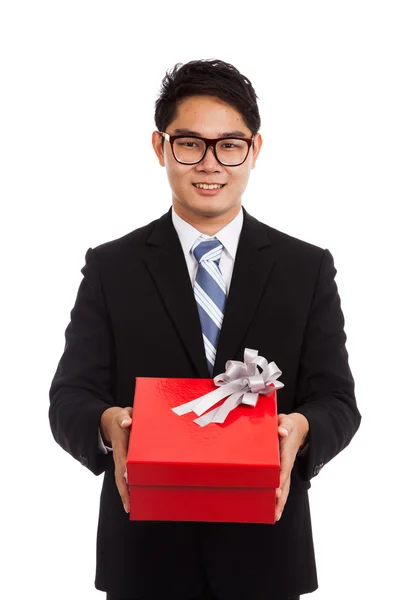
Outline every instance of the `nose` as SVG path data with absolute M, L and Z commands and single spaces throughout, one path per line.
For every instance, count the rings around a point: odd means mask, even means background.
M 199 164 L 198 166 L 203 166 L 206 170 L 209 169 L 216 170 L 216 168 L 220 168 L 220 164 L 217 160 L 215 156 L 215 151 L 213 147 L 212 146 L 208 146 L 205 155 L 202 160 Z

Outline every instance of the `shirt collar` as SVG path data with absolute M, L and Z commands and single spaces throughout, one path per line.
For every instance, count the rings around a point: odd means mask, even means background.
M 209 236 L 202 233 L 181 218 L 172 207 L 172 221 L 178 235 L 185 256 L 189 253 L 195 241 L 200 237 L 207 239 L 211 237 L 215 237 L 221 242 L 234 261 L 235 258 L 240 235 L 243 223 L 243 210 L 241 209 L 235 218 L 213 236 Z

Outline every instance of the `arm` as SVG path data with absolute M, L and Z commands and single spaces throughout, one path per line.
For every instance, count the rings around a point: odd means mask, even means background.
M 345 345 L 344 319 L 337 287 L 334 280 L 336 272 L 332 255 L 328 250 L 324 250 L 321 261 L 319 274 L 305 330 L 296 390 L 296 405 L 295 412 L 305 416 L 309 424 L 309 429 L 306 441 L 305 452 L 300 452 L 297 457 L 296 466 L 305 480 L 309 480 L 318 474 L 321 468 L 348 445 L 360 425 L 361 417 L 357 407 L 354 391 L 354 382 L 348 361 L 348 355 Z
M 112 394 L 114 373 L 114 341 L 108 314 L 96 265 L 95 252 L 90 248 L 86 254 L 86 263 L 82 270 L 84 277 L 79 288 L 75 305 L 71 312 L 71 319 L 65 333 L 66 344 L 50 388 L 50 406 L 49 413 L 50 425 L 54 438 L 61 447 L 97 475 L 104 471 L 112 457 L 112 453 L 105 454 L 100 450 L 98 433 L 101 428 L 101 419 L 104 411 L 116 405 Z
M 296 411 L 287 415 L 283 413 L 278 416 L 278 431 L 280 438 L 280 456 L 281 462 L 280 485 L 277 490 L 276 521 L 280 519 L 290 490 L 292 469 L 306 481 L 317 475 L 323 466 L 349 444 L 360 424 L 361 416 L 357 408 L 354 393 L 354 383 L 348 363 L 348 357 L 345 345 L 344 320 L 340 305 L 340 300 L 334 279 L 336 272 L 331 254 L 325 249 L 322 257 L 319 274 L 305 330 L 296 390 Z

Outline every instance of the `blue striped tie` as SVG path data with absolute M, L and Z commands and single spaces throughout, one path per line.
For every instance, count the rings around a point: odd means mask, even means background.
M 215 360 L 218 340 L 223 320 L 226 297 L 226 286 L 219 267 L 219 262 L 222 254 L 223 246 L 217 239 L 213 239 L 202 241 L 199 238 L 192 247 L 192 251 L 196 259 L 199 263 L 194 286 L 194 293 L 197 304 L 201 325 L 206 356 L 210 374 L 212 376 Z

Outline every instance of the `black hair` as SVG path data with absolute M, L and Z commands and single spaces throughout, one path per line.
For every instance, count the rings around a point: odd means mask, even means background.
M 261 123 L 257 101 L 257 97 L 251 82 L 232 65 L 223 61 L 214 59 L 204 59 L 189 62 L 185 64 L 178 63 L 163 77 L 160 94 L 155 104 L 155 121 L 158 131 L 166 131 L 167 126 L 173 121 L 176 115 L 178 102 L 185 98 L 200 95 L 214 96 L 236 108 L 253 135 L 257 133 L 260 127 Z M 164 137 L 161 141 L 164 145 Z

